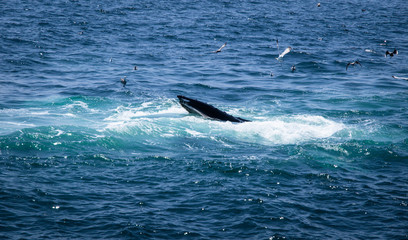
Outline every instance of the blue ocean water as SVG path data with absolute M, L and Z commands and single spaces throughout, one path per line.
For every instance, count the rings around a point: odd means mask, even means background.
M 9 0 L 0 3 L 0 238 L 5 239 L 408 239 L 408 81 L 401 78 L 408 77 L 408 4 L 404 1 L 322 1 L 319 8 L 316 1 L 220 1 L 216 0 L 192 1 L 143 0 L 139 1 L 83 1 L 79 0 L 37 1 Z M 204 101 L 236 116 L 251 120 L 241 124 L 214 121 L 191 115 L 180 106 L 176 98 L 178 94 Z M 290 45 L 293 50 L 277 62 L 276 57 Z M 398 49 L 398 55 L 385 57 L 385 52 Z M 212 53 L 226 42 L 226 47 L 219 53 Z M 127 80 L 126 88 L 119 82 L 125 75 Z M 349 66 L 346 71 L 347 64 L 356 60 L 362 63 Z

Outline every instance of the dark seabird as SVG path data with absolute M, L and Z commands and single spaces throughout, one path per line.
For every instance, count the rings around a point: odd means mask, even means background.
M 355 66 L 357 64 L 361 66 L 362 66 L 360 62 L 358 61 L 353 61 L 355 62 L 351 62 L 347 64 L 346 69 L 347 70 L 350 64 L 351 65 Z
M 126 76 L 125 75 L 122 79 L 121 77 L 121 82 L 123 85 L 123 87 L 125 87 L 127 82 L 126 80 Z
M 291 70 L 293 73 L 296 69 L 296 66 L 294 64 L 291 68 Z
M 408 78 L 404 77 L 398 77 L 393 75 L 392 77 L 395 79 L 399 79 L 406 80 L 408 81 Z
M 137 66 L 134 66 L 134 70 L 137 70 Z
M 322 5 L 319 3 L 318 2 L 317 7 L 320 7 Z
M 387 57 L 387 55 L 391 55 L 389 56 L 392 57 L 395 55 L 398 55 L 398 52 L 395 48 L 393 52 L 389 52 L 388 49 L 385 54 L 385 57 Z
M 227 44 L 227 42 L 225 42 L 218 50 L 214 51 L 214 53 L 218 53 L 222 51 L 222 50 Z

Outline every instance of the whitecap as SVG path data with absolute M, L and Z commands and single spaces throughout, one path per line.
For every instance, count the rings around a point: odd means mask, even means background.
M 218 132 L 225 131 L 229 136 L 241 139 L 245 141 L 274 144 L 294 144 L 315 139 L 319 139 L 331 137 L 337 132 L 345 128 L 344 124 L 335 122 L 320 116 L 299 115 L 301 116 L 277 117 L 262 121 L 247 122 L 239 124 L 227 123 L 216 123 L 215 125 L 218 130 Z
M 73 111 L 79 111 L 77 110 L 83 111 L 95 113 L 99 111 L 98 110 L 90 108 L 89 107 L 87 103 L 80 101 L 74 101 L 74 102 L 63 107 L 63 109 L 65 109 Z

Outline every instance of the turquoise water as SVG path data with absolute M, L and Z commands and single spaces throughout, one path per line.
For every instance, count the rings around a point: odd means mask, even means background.
M 408 82 L 391 76 L 408 77 L 407 37 L 408 5 L 403 1 L 372 1 L 365 3 L 352 0 L 340 3 L 305 1 L 258 1 L 8 1 L 0 3 L 0 238 L 5 239 L 376 239 L 408 239 L 408 123 Z M 180 94 L 206 102 L 232 115 L 252 120 L 244 123 L 218 122 L 194 116 L 181 107 L 176 98 Z M 279 62 L 275 58 L 289 45 L 294 49 Z M 385 51 L 399 50 L 399 55 L 385 57 Z M 219 54 L 212 53 L 226 42 L 227 46 Z M 346 68 L 347 63 L 357 60 L 362 64 Z M 119 81 L 125 76 L 128 82 L 124 88 Z

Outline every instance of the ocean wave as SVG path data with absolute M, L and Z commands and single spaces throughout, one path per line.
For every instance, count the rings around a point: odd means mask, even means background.
M 325 118 L 321 116 L 305 115 L 286 115 L 275 117 L 258 117 L 254 121 L 239 124 L 228 122 L 223 122 L 210 120 L 188 114 L 181 106 L 176 105 L 171 101 L 172 105 L 166 107 L 155 105 L 152 103 L 145 103 L 137 107 L 118 107 L 111 116 L 104 119 L 106 126 L 99 131 L 111 131 L 123 134 L 148 135 L 168 137 L 197 136 L 210 138 L 214 136 L 221 136 L 237 140 L 239 139 L 245 142 L 250 142 L 266 144 L 294 144 L 300 142 L 330 137 L 337 132 L 347 127 L 343 124 Z M 233 109 L 236 112 L 245 111 Z

